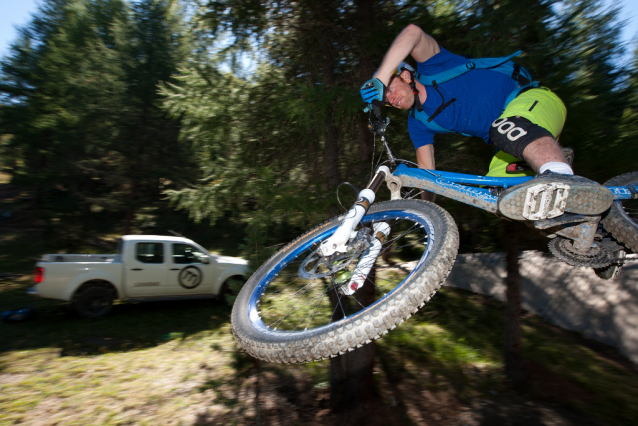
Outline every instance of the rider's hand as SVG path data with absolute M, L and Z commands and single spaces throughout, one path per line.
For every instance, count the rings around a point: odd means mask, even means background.
M 387 89 L 387 88 L 378 78 L 373 78 L 362 85 L 360 91 L 362 98 L 365 103 L 372 104 L 374 100 L 382 104 L 385 102 L 384 99 Z

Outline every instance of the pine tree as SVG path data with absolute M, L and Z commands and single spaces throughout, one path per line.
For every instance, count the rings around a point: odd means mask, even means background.
M 94 3 L 57 1 L 45 4 L 29 25 L 21 31 L 21 39 L 11 48 L 12 55 L 3 61 L 0 89 L 5 96 L 1 111 L 3 131 L 12 135 L 11 145 L 21 153 L 23 168 L 15 177 L 15 183 L 35 187 L 36 205 L 42 207 L 51 221 L 67 217 L 70 233 L 76 233 L 79 227 L 72 224 L 85 221 L 92 205 L 86 196 L 99 186 L 84 160 L 94 154 L 100 154 L 109 144 L 113 133 L 110 127 L 116 118 L 112 111 L 123 110 L 124 84 L 117 54 L 106 46 L 112 39 L 112 32 L 104 28 L 102 32 L 96 31 L 96 22 L 121 18 L 125 12 L 125 5 L 120 1 L 114 0 Z
M 178 144 L 178 120 L 169 119 L 159 107 L 158 83 L 171 79 L 188 46 L 181 38 L 180 18 L 173 3 L 149 0 L 137 3 L 132 12 L 122 0 L 61 0 L 46 4 L 22 31 L 22 37 L 13 47 L 11 56 L 3 61 L 0 88 L 5 100 L 0 107 L 0 120 L 4 133 L 11 134 L 10 146 L 20 153 L 23 166 L 14 172 L 14 183 L 34 188 L 37 205 L 53 230 L 72 240 L 80 240 L 96 229 L 129 232 L 136 212 L 144 208 L 149 216 L 161 205 L 161 183 L 173 182 L 181 186 L 195 176 L 194 162 L 183 145 Z

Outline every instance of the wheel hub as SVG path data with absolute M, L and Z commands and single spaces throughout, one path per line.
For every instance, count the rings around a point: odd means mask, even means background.
M 368 228 L 363 228 L 357 232 L 357 234 L 348 245 L 346 253 L 335 253 L 330 256 L 322 256 L 319 250 L 314 251 L 303 261 L 298 270 L 299 277 L 310 280 L 321 278 L 338 273 L 339 271 L 350 272 L 348 271 L 343 271 L 369 247 L 373 239 Z

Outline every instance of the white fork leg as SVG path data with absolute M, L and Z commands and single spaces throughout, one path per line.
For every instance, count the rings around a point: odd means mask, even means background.
M 322 243 L 319 249 L 323 256 L 329 256 L 337 252 L 347 252 L 347 243 L 355 234 L 355 229 L 370 206 L 374 202 L 375 196 L 375 192 L 370 189 L 364 189 L 359 193 L 359 197 L 356 203 L 348 212 L 344 220 L 331 237 Z M 381 172 L 384 178 L 391 174 L 387 166 L 380 166 L 372 182 L 376 181 Z
M 364 252 L 357 265 L 354 271 L 354 275 L 348 284 L 341 287 L 341 292 L 347 295 L 351 295 L 360 288 L 362 287 L 381 250 L 383 244 L 387 238 L 390 232 L 390 226 L 385 222 L 378 222 L 373 225 L 374 235 L 374 239 L 372 245 Z

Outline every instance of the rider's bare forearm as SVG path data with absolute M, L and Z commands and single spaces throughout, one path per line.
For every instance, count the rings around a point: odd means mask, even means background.
M 435 165 L 434 148 L 433 144 L 429 144 L 419 147 L 416 151 L 417 163 L 421 168 L 429 170 L 435 170 Z M 435 202 L 436 194 L 429 191 L 422 190 L 421 193 L 421 198 L 426 201 Z
M 435 165 L 434 148 L 433 144 L 429 144 L 420 147 L 416 150 L 417 164 L 422 168 L 430 170 L 435 170 Z
M 423 62 L 441 51 L 438 44 L 432 37 L 428 35 L 419 27 L 411 23 L 396 37 L 384 58 L 380 67 L 374 76 L 388 86 L 391 77 L 399 65 L 408 55 L 412 55 L 415 60 L 419 62 Z

